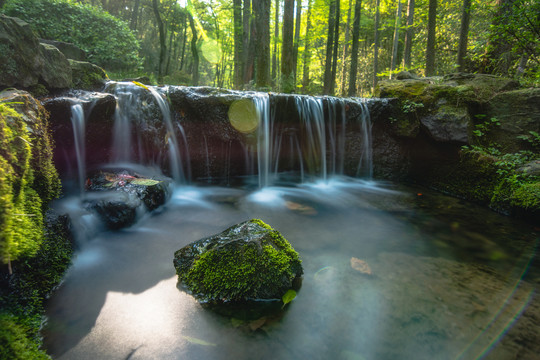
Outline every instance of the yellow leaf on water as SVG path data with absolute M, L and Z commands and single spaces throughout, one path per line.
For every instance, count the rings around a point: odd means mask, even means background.
M 364 274 L 371 275 L 372 275 L 372 273 L 371 269 L 367 263 L 363 260 L 357 259 L 359 258 L 352 257 L 350 260 L 351 267 L 355 270 L 356 270 Z
M 145 85 L 141 83 L 136 81 L 132 81 L 134 84 L 147 90 L 149 90 L 149 88 Z
M 191 343 L 206 346 L 216 346 L 216 344 L 208 342 L 207 341 L 192 337 L 188 336 L 185 336 L 181 335 L 182 338 Z

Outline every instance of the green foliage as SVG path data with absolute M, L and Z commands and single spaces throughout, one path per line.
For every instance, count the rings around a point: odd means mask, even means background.
M 473 130 L 473 134 L 478 138 L 481 138 L 488 134 L 495 126 L 500 126 L 500 123 L 498 119 L 493 117 L 489 119 L 485 120 L 481 123 L 477 124 L 474 126 L 475 130 Z M 486 116 L 487 115 L 482 114 L 478 114 L 474 117 L 479 120 L 483 120 Z
M 534 149 L 539 150 L 540 150 L 540 134 L 534 131 L 529 131 L 529 135 L 523 135 L 517 136 L 517 138 L 528 142 Z
M 4 8 L 6 15 L 18 17 L 30 23 L 34 31 L 42 38 L 69 42 L 75 44 L 87 53 L 89 61 L 104 68 L 113 70 L 132 69 L 139 66 L 138 52 L 139 44 L 133 33 L 124 22 L 97 8 L 90 5 L 81 5 L 68 0 L 8 0 Z
M 295 299 L 297 294 L 295 290 L 290 289 L 282 296 L 283 307 Z
M 404 113 L 408 114 L 409 113 L 416 113 L 417 111 L 418 110 L 424 108 L 424 104 L 408 100 L 403 101 L 403 102 L 401 107 L 403 112 Z

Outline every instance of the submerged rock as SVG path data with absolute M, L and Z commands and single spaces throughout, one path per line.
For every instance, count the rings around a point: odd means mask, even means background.
M 134 172 L 123 171 L 107 172 L 101 171 L 97 172 L 88 178 L 86 184 L 87 195 L 86 204 L 86 208 L 96 212 L 108 228 L 113 229 L 118 229 L 132 225 L 136 222 L 139 212 L 150 211 L 154 210 L 165 203 L 169 199 L 171 195 L 170 179 L 166 178 L 152 179 L 144 177 Z
M 194 242 L 175 252 L 174 259 L 174 265 L 179 278 L 179 282 L 202 303 L 222 304 L 227 303 L 242 303 L 257 300 L 279 300 L 289 289 L 298 288 L 303 271 L 298 253 L 294 250 L 290 244 L 278 231 L 273 229 L 262 221 L 257 219 L 253 219 L 248 221 L 235 225 L 220 233 Z

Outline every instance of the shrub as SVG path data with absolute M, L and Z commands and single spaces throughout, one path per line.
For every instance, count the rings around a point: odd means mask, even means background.
M 42 38 L 67 42 L 75 44 L 87 53 L 89 61 L 108 70 L 124 70 L 136 68 L 140 63 L 138 56 L 139 44 L 135 36 L 126 23 L 118 19 L 101 9 L 89 5 L 77 4 L 69 0 L 8 0 L 3 9 L 4 13 L 9 16 L 17 17 L 29 23 L 38 36 Z

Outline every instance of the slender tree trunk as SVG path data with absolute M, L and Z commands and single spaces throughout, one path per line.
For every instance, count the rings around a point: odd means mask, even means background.
M 360 25 L 362 1 L 360 0 L 356 0 L 355 7 L 353 26 L 352 46 L 351 59 L 351 63 L 349 83 L 348 96 L 354 96 L 356 93 L 356 81 L 357 77 L 358 57 L 359 38 L 360 32 Z
M 414 36 L 414 31 L 413 27 L 414 21 L 414 14 L 415 0 L 408 0 L 407 15 L 407 29 L 405 35 L 404 49 L 403 62 L 403 68 L 407 69 L 411 68 L 411 60 L 412 44 L 412 40 Z
M 157 0 L 153 0 L 153 9 L 156 20 L 158 26 L 160 43 L 160 49 L 158 69 L 158 82 L 162 82 L 164 64 L 166 52 L 166 36 L 163 22 L 159 13 L 158 2 Z
M 396 14 L 395 27 L 393 41 L 393 43 L 391 65 L 390 79 L 394 78 L 393 77 L 393 73 L 395 70 L 398 62 L 397 59 L 398 55 L 399 39 L 399 32 L 401 25 L 402 2 L 402 0 L 398 0 L 398 5 Z
M 195 26 L 193 16 L 188 12 L 190 26 L 192 33 L 191 48 L 193 60 L 192 69 L 192 86 L 198 86 L 199 80 L 199 56 L 197 48 L 197 44 L 198 38 L 197 30 Z
M 304 50 L 303 59 L 304 66 L 303 71 L 303 78 L 302 83 L 303 93 L 307 93 L 309 86 L 309 75 L 310 60 L 311 56 L 310 51 L 311 44 L 310 43 L 311 19 L 311 14 L 312 0 L 308 0 L 308 6 L 306 24 L 306 29 Z
M 330 0 L 329 7 L 328 33 L 326 48 L 325 67 L 323 89 L 323 94 L 330 94 L 332 90 L 332 60 L 333 48 L 335 24 L 336 0 Z
M 298 54 L 299 42 L 301 26 L 301 18 L 302 0 L 296 0 L 296 12 L 295 23 L 294 42 L 293 49 L 294 47 L 293 61 L 294 83 L 296 89 L 296 81 L 298 70 Z
M 431 76 L 435 75 L 435 52 L 436 30 L 436 22 L 437 0 L 429 0 L 428 21 L 427 37 L 426 56 L 426 61 L 425 76 Z
M 461 21 L 460 34 L 458 50 L 457 59 L 458 71 L 464 71 L 464 60 L 467 53 L 468 36 L 470 20 L 471 0 L 463 0 L 462 14 Z
M 336 82 L 337 70 L 338 49 L 339 47 L 339 38 L 340 6 L 340 0 L 336 0 L 335 20 L 334 41 L 333 57 L 332 70 L 332 76 L 330 88 L 330 94 L 334 94 Z
M 255 24 L 252 14 L 251 4 L 251 0 L 244 0 L 243 20 L 244 30 L 244 80 L 244 84 L 250 83 L 254 78 L 255 46 L 256 33 Z
M 173 54 L 173 49 L 172 45 L 173 43 L 173 39 L 174 31 L 170 29 L 169 40 L 168 53 L 166 66 L 165 71 L 165 75 L 168 75 L 169 73 L 171 58 Z
M 349 43 L 350 37 L 350 28 L 352 9 L 352 0 L 349 0 L 349 3 L 347 17 L 347 21 L 345 31 L 345 41 L 343 45 L 342 61 L 341 72 L 341 81 L 340 94 L 343 95 L 345 94 L 346 81 L 347 75 L 347 68 L 346 63 L 348 52 Z
M 187 40 L 187 16 L 184 12 L 183 19 L 183 26 L 184 28 L 182 40 L 182 46 L 180 63 L 179 70 L 180 72 L 183 68 L 185 56 L 185 51 Z
M 293 34 L 294 30 L 294 0 L 285 0 L 284 3 L 283 24 L 282 37 L 282 48 L 281 71 L 282 76 L 281 85 L 282 92 L 290 92 L 294 90 L 294 58 Z
M 277 87 L 279 82 L 278 79 L 278 67 L 277 60 L 279 32 L 279 16 L 280 2 L 279 0 L 275 0 L 275 6 L 274 29 L 274 45 L 272 57 L 272 80 L 275 87 Z
M 243 38 L 242 9 L 242 0 L 233 0 L 234 33 L 234 89 L 241 89 L 242 85 L 243 71 Z
M 253 0 L 253 10 L 255 14 L 256 32 L 257 36 L 256 47 L 256 83 L 258 88 L 264 88 L 269 86 L 271 82 L 270 81 L 270 8 L 271 4 L 270 0 Z
M 132 12 L 132 14 L 130 22 L 130 29 L 134 31 L 135 30 L 137 29 L 138 17 L 139 10 L 140 0 L 135 0 L 134 6 Z
M 378 62 L 379 40 L 379 33 L 380 11 L 380 0 L 376 0 L 376 12 L 375 17 L 374 44 L 374 57 L 373 66 L 374 70 L 373 79 L 373 92 L 377 86 L 378 80 L 377 76 L 378 72 Z

